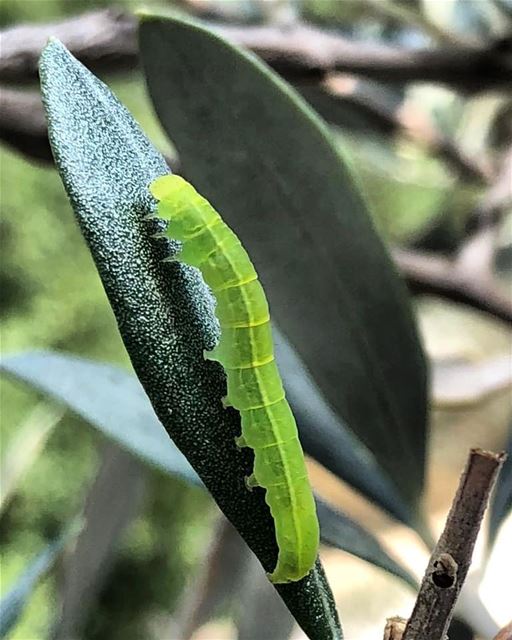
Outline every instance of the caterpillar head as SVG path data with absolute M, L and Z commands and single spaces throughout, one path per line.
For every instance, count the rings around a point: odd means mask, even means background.
M 149 188 L 154 198 L 159 201 L 158 212 L 158 217 L 170 222 L 172 226 L 172 236 L 180 240 L 186 240 L 200 233 L 204 228 L 217 220 L 218 215 L 208 202 L 195 190 L 193 186 L 179 176 L 169 174 L 158 178 L 152 182 Z

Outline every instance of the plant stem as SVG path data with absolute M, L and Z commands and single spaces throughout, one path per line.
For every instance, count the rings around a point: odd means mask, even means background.
M 475 543 L 491 489 L 506 455 L 502 453 L 498 454 L 477 449 L 472 449 L 470 454 L 442 534 L 429 562 L 414 609 L 405 629 L 402 640 L 444 640 L 453 612 L 454 607 L 469 568 Z

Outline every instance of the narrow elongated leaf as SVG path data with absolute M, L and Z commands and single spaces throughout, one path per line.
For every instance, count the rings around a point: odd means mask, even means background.
M 135 376 L 114 365 L 96 362 L 69 354 L 41 351 L 5 357 L 0 362 L 0 371 L 31 386 L 70 408 L 74 412 L 132 453 L 172 475 L 178 475 L 189 481 L 200 484 L 200 480 L 184 456 L 169 438 L 155 414 L 143 389 Z
M 414 511 L 400 495 L 389 478 L 379 465 L 375 456 L 355 436 L 328 404 L 318 388 L 312 376 L 305 368 L 299 356 L 281 332 L 274 331 L 276 342 L 276 358 L 284 377 L 286 393 L 298 423 L 301 441 L 305 452 L 332 472 L 375 502 L 396 518 L 410 525 L 414 525 Z
M 490 511 L 489 536 L 489 542 L 492 544 L 504 519 L 509 515 L 512 510 L 512 423 L 509 428 L 509 433 L 506 451 L 508 456 L 503 465 L 498 477 Z
M 35 388 L 67 406 L 105 434 L 137 456 L 172 475 L 178 475 L 191 482 L 201 482 L 185 458 L 166 434 L 138 380 L 132 375 L 116 366 L 96 362 L 67 354 L 40 351 L 7 357 L 0 361 L 0 371 Z M 356 473 L 357 465 L 366 466 L 370 483 L 372 470 L 371 457 L 356 442 L 354 446 L 350 432 L 335 432 L 338 422 L 326 406 L 285 340 L 280 338 L 278 354 L 289 370 L 293 370 L 287 389 L 301 425 L 301 432 L 304 442 L 314 450 L 330 444 L 333 452 L 323 451 L 323 456 L 332 456 L 333 466 L 346 464 L 348 476 Z M 346 551 L 372 563 L 403 579 L 410 584 L 415 584 L 414 579 L 385 553 L 373 536 L 342 513 L 329 507 L 326 503 L 317 500 L 322 542 Z M 375 478 L 379 478 L 377 467 Z
M 121 335 L 137 374 L 160 420 L 179 448 L 186 456 L 223 511 L 242 535 L 268 571 L 275 566 L 277 551 L 273 521 L 261 490 L 247 491 L 243 477 L 252 472 L 252 452 L 237 450 L 234 439 L 240 431 L 238 412 L 223 409 L 220 399 L 226 393 L 224 372 L 216 363 L 204 361 L 203 350 L 214 346 L 218 333 L 211 297 L 198 272 L 179 263 L 163 263 L 170 246 L 163 240 L 158 247 L 150 235 L 155 231 L 144 218 L 155 210 L 147 187 L 153 179 L 167 172 L 164 160 L 147 140 L 129 114 L 105 86 L 76 61 L 60 43 L 52 40 L 43 53 L 40 65 L 41 85 L 49 126 L 49 136 L 57 166 L 94 259 L 117 320 Z M 333 599 L 319 560 L 314 568 L 303 580 L 277 587 L 287 606 L 309 636 L 319 640 L 342 637 Z
M 318 516 L 321 526 L 321 538 L 323 543 L 347 552 L 371 563 L 400 578 L 416 590 L 419 585 L 415 578 L 398 563 L 389 556 L 374 536 L 346 515 L 334 509 L 325 502 L 316 498 Z
M 177 148 L 185 174 L 211 200 L 242 239 L 256 265 L 268 293 L 274 318 L 302 359 L 330 405 L 369 448 L 411 505 L 415 503 L 423 487 L 426 414 L 426 377 L 425 364 L 404 290 L 372 225 L 363 202 L 325 126 L 296 93 L 253 56 L 237 49 L 201 26 L 181 19 L 144 15 L 140 30 L 141 52 L 149 90 L 161 123 Z
M 15 626 L 23 612 L 27 603 L 38 584 L 51 569 L 63 552 L 68 542 L 78 534 L 81 525 L 74 524 L 56 540 L 47 546 L 18 579 L 16 583 L 4 596 L 0 602 L 0 638 L 4 638 Z
M 287 640 L 290 636 L 295 625 L 293 619 L 284 607 L 282 603 L 271 588 L 261 568 L 253 556 L 249 560 L 238 596 L 236 606 L 235 624 L 237 631 L 237 640 L 282 640 Z
M 0 361 L 0 371 L 24 382 L 64 404 L 92 425 L 139 457 L 169 473 L 197 483 L 201 482 L 186 459 L 169 438 L 155 414 L 143 389 L 135 377 L 117 366 L 93 361 L 69 354 L 43 351 L 7 356 Z M 409 518 L 407 507 L 400 500 L 386 476 L 382 474 L 373 457 L 341 423 L 325 402 L 291 347 L 282 336 L 277 343 L 277 355 L 280 366 L 287 372 L 287 393 L 298 421 L 303 445 L 308 454 L 325 463 L 328 468 L 383 506 L 394 516 L 406 522 Z
M 38 404 L 31 412 L 27 419 L 17 429 L 15 434 L 9 442 L 3 453 L 0 468 L 0 514 L 14 494 L 24 474 L 36 459 L 43 448 L 52 429 L 56 426 L 63 416 L 63 409 Z
M 222 515 L 213 531 L 210 545 L 201 564 L 196 578 L 186 591 L 183 599 L 175 615 L 177 619 L 179 631 L 176 635 L 182 640 L 189 640 L 201 626 L 228 610 L 233 602 L 243 589 L 244 577 L 247 573 L 248 567 L 252 565 L 252 555 L 236 530 Z
M 110 444 L 104 448 L 100 468 L 88 492 L 83 512 L 84 527 L 79 535 L 73 550 L 66 558 L 64 569 L 59 582 L 61 608 L 52 633 L 52 640 L 67 640 L 81 637 L 84 625 L 114 563 L 118 549 L 120 537 L 141 508 L 143 498 L 147 468 L 129 453 L 115 445 Z

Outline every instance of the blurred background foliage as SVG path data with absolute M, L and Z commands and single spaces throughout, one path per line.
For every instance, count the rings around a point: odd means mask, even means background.
M 128 361 L 91 258 L 75 222 L 58 175 L 52 167 L 33 163 L 4 145 L 0 150 L 2 219 L 0 225 L 2 256 L 0 271 L 3 353 L 39 348 L 63 350 L 127 366 Z M 152 469 L 145 474 L 144 501 L 115 552 L 118 556 L 83 635 L 89 640 L 133 640 L 147 636 L 148 618 L 154 623 L 174 610 L 190 573 L 197 568 L 217 512 L 204 492 Z M 464 235 L 470 213 L 482 197 L 484 185 L 460 177 L 426 146 L 400 132 L 380 132 L 368 126 L 358 109 L 350 106 L 335 131 L 341 145 L 349 150 L 355 170 L 379 226 L 387 240 L 407 245 L 433 242 L 445 252 L 454 249 Z M 106 446 L 101 436 L 67 412 L 47 431 L 41 455 L 36 455 L 3 507 L 0 522 L 3 591 L 21 573 L 30 558 L 53 539 L 82 507 Z M 307 0 L 291 3 L 232 0 L 228 9 L 243 22 L 259 22 L 280 11 L 301 14 L 303 19 L 363 40 L 420 46 L 436 31 L 448 40 L 500 38 L 512 6 L 506 1 L 456 1 L 374 2 L 370 0 Z M 393 86 L 389 95 L 396 104 L 420 106 L 436 126 L 470 156 L 496 162 L 512 140 L 510 95 L 499 91 L 464 96 L 449 89 L 430 85 Z M 468 445 L 502 448 L 510 409 L 508 384 L 499 383 L 497 394 L 477 405 L 451 410 L 437 409 L 434 414 L 431 459 L 436 467 L 427 497 L 432 514 L 442 513 Z M 417 307 L 421 329 L 430 357 L 441 361 L 462 360 L 477 362 L 492 354 L 505 354 L 510 346 L 510 329 L 491 318 L 435 299 L 423 298 Z M 114 6 L 110 0 L 0 0 L 0 26 L 7 27 L 24 22 L 50 21 L 97 8 Z M 172 157 L 173 152 L 156 121 L 140 75 L 134 71 L 107 81 L 157 147 Z M 2 457 L 41 403 L 35 394 L 2 379 Z M 44 638 L 53 619 L 59 583 L 50 577 L 39 586 L 12 638 L 18 640 Z M 391 524 L 366 508 L 350 491 L 317 471 L 331 499 L 344 505 L 352 499 L 354 511 L 376 530 L 389 532 Z M 503 227 L 501 243 L 504 253 L 510 242 L 510 224 Z M 333 576 L 351 569 L 351 560 L 338 566 L 333 559 Z M 429 18 L 432 33 L 425 32 L 418 14 Z M 212 0 L 210 9 L 227 11 L 225 2 Z M 114 5 L 131 9 L 140 3 L 120 0 Z M 349 583 L 356 592 L 364 589 L 357 581 Z

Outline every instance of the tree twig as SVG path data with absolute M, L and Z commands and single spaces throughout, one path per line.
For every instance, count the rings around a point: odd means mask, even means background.
M 495 636 L 494 640 L 512 640 L 512 620 L 507 626 L 500 630 L 498 634 Z
M 109 9 L 85 13 L 75 17 L 53 23 L 19 25 L 0 32 L 0 82 L 21 84 L 36 81 L 38 77 L 37 65 L 40 54 L 50 36 L 54 36 L 63 42 L 72 53 L 82 62 L 97 73 L 102 71 L 115 72 L 134 67 L 138 59 L 138 49 L 136 36 L 137 22 L 131 14 L 115 9 Z
M 0 87 L 0 140 L 29 158 L 44 163 L 52 162 L 53 158 L 47 136 L 47 126 L 39 93 L 22 91 Z
M 402 640 L 403 635 L 407 621 L 406 619 L 398 616 L 387 619 L 385 628 L 384 633 L 383 640 Z
M 473 448 L 470 454 L 442 534 L 429 562 L 412 614 L 407 623 L 402 640 L 444 640 L 452 616 L 453 610 L 470 565 L 473 550 L 490 493 L 498 472 L 506 456 L 504 453 L 497 454 Z
M 408 285 L 412 293 L 436 295 L 454 302 L 463 304 L 491 315 L 498 319 L 511 324 L 512 320 L 512 300 L 505 290 L 499 289 L 493 277 L 480 277 L 476 279 L 468 277 L 464 272 L 457 268 L 454 261 L 431 253 L 395 248 L 392 253 L 395 263 Z
M 335 71 L 359 74 L 382 81 L 398 83 L 421 81 L 444 83 L 462 91 L 475 92 L 512 85 L 512 58 L 506 47 L 489 46 L 477 49 L 471 47 L 457 46 L 413 50 L 401 47 L 368 44 L 350 40 L 340 35 L 307 25 L 295 24 L 286 28 L 274 26 L 235 26 L 226 24 L 208 23 L 209 28 L 233 42 L 252 50 L 290 81 L 322 79 L 329 73 Z M 20 26 L 4 31 L 1 36 L 0 82 L 33 82 L 37 77 L 37 59 L 49 35 L 60 38 L 71 52 L 96 73 L 111 71 L 133 67 L 137 61 L 136 21 L 130 14 L 111 9 L 89 13 L 54 24 Z
M 502 217 L 512 203 L 512 189 L 510 179 L 512 168 L 512 148 L 504 156 L 498 173 L 473 213 L 468 226 L 469 235 L 464 239 L 454 258 L 447 258 L 434 253 L 407 249 L 393 249 L 393 257 L 395 262 L 413 293 L 430 293 L 471 307 L 490 314 L 499 319 L 512 324 L 512 299 L 508 291 L 498 283 L 493 271 L 498 225 Z
M 374 82 L 364 81 L 347 74 L 334 73 L 329 75 L 319 84 L 318 89 L 324 91 L 335 99 L 351 103 L 359 109 L 364 109 L 386 132 L 403 135 L 430 152 L 451 168 L 458 177 L 467 182 L 474 183 L 489 184 L 493 178 L 492 169 L 488 160 L 480 158 L 469 158 L 454 140 L 449 138 L 440 131 L 429 116 L 418 105 L 407 102 L 402 104 L 397 108 L 392 108 L 381 95 L 386 91 L 382 86 Z M 321 114 L 329 120 L 329 114 Z

